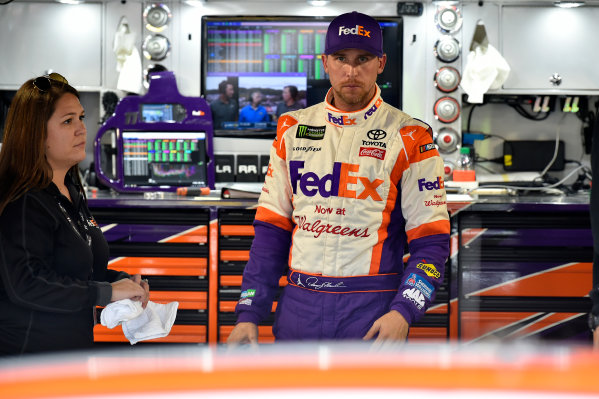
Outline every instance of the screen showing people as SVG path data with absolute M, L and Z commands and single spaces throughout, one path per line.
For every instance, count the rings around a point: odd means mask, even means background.
M 284 112 L 313 105 L 322 102 L 330 86 L 327 74 L 324 70 L 321 57 L 324 51 L 326 31 L 331 18 L 313 17 L 301 17 L 203 16 L 202 28 L 205 39 L 202 55 L 202 81 L 203 93 L 212 108 L 215 136 L 224 135 L 228 132 L 248 132 L 269 131 L 274 133 L 278 116 Z M 403 32 L 401 18 L 386 17 L 378 19 L 383 35 L 384 50 L 387 55 L 387 66 L 377 80 L 383 99 L 392 106 L 401 107 L 402 40 Z
M 306 107 L 306 100 L 307 80 L 305 74 L 297 73 L 281 73 L 277 74 L 261 73 L 242 74 L 235 76 L 219 73 L 208 74 L 206 81 L 206 99 L 210 105 L 215 129 L 230 130 L 252 130 L 275 131 L 279 116 L 286 112 Z
M 152 103 L 148 104 L 144 103 L 140 105 L 141 117 L 141 121 L 146 123 L 169 122 L 180 122 L 185 119 L 187 112 L 184 106 L 180 104 L 162 103 Z
M 173 109 L 172 104 L 142 104 L 141 109 L 142 116 L 142 120 L 149 123 L 154 122 L 173 122 Z

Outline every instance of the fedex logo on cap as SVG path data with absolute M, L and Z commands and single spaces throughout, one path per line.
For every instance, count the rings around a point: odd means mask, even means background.
M 442 177 L 438 176 L 436 180 L 433 182 L 426 181 L 424 178 L 418 180 L 418 185 L 419 191 L 423 191 L 425 189 L 429 191 L 432 190 L 444 189 L 444 181 Z
M 381 197 L 377 191 L 377 187 L 385 181 L 381 179 L 375 179 L 371 181 L 368 177 L 358 176 L 359 170 L 359 165 L 337 162 L 334 163 L 332 172 L 319 177 L 315 172 L 308 172 L 302 173 L 301 170 L 304 169 L 305 161 L 293 160 L 289 162 L 289 171 L 293 194 L 297 194 L 299 190 L 303 194 L 311 198 L 317 194 L 324 198 L 333 196 L 338 197 L 365 199 L 369 197 L 376 201 L 382 201 Z M 363 190 L 359 192 L 348 188 L 348 185 L 358 185 L 358 180 L 361 184 Z
M 364 29 L 364 27 L 360 25 L 357 25 L 353 28 L 347 28 L 344 26 L 340 26 L 338 36 L 345 35 L 356 35 L 368 37 L 370 38 L 370 34 L 371 32 Z

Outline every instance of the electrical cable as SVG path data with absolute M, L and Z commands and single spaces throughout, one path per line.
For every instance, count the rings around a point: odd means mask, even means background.
M 545 174 L 553 164 L 557 157 L 559 150 L 559 140 L 561 127 L 562 123 L 566 116 L 566 113 L 564 113 L 558 124 L 556 132 L 556 140 L 555 145 L 554 154 L 552 158 L 547 165 L 540 174 L 540 176 L 544 176 Z
M 497 172 L 490 169 L 480 164 L 476 165 L 475 164 L 475 168 L 480 168 L 492 174 L 498 173 Z M 482 162 L 486 162 L 488 161 L 484 161 Z
M 467 121 L 467 132 L 471 132 L 471 124 L 472 116 L 474 109 L 477 105 L 478 104 L 473 104 L 470 110 Z
M 536 121 L 540 121 L 544 120 L 548 118 L 550 114 L 550 111 L 545 113 L 544 115 L 540 117 L 533 115 L 530 114 L 519 104 L 506 103 L 514 109 L 522 116 L 530 120 Z M 539 115 L 541 113 L 539 113 L 535 115 Z
M 485 137 L 485 139 L 490 138 L 496 138 L 504 141 L 507 140 L 503 137 L 498 135 L 493 134 L 483 133 L 483 134 Z
M 553 184 L 546 186 L 539 187 L 529 186 L 502 185 L 498 184 L 494 184 L 484 185 L 485 188 L 503 188 L 516 190 L 533 191 L 543 191 L 554 188 L 559 186 L 569 179 L 572 175 L 580 170 L 587 172 L 589 168 L 585 165 L 581 165 L 572 170 L 569 174 L 559 181 Z
M 503 157 L 491 158 L 492 159 L 480 157 L 477 156 L 474 161 L 475 163 L 482 162 L 491 162 L 496 163 L 503 164 Z

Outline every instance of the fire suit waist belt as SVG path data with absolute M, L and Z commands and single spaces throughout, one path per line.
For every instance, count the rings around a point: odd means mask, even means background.
M 398 274 L 386 274 L 363 276 L 347 276 L 337 277 L 303 273 L 292 269 L 288 273 L 287 277 L 288 283 L 292 286 L 314 291 L 333 293 L 346 293 L 369 292 L 392 291 L 397 291 L 401 281 L 401 276 Z

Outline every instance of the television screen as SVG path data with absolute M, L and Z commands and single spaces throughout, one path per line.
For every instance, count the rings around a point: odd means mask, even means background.
M 333 17 L 301 17 L 275 16 L 261 17 L 239 16 L 202 16 L 202 33 L 204 38 L 202 54 L 202 91 L 212 109 L 215 136 L 274 136 L 278 112 L 310 106 L 323 101 L 330 84 L 321 61 L 327 28 Z M 401 109 L 402 45 L 403 33 L 401 17 L 377 17 L 383 31 L 384 50 L 387 55 L 387 63 L 384 71 L 377 79 L 384 101 Z M 254 104 L 251 110 L 246 108 L 253 98 Z M 288 99 L 295 96 L 295 101 Z
M 123 150 L 123 181 L 125 186 L 158 186 L 162 185 L 177 186 L 207 186 L 206 153 L 206 132 L 136 132 L 126 131 L 122 134 Z
M 236 74 L 224 73 L 208 73 L 205 82 L 205 98 L 211 106 L 213 117 L 213 122 L 215 129 L 233 130 L 258 132 L 263 131 L 272 131 L 276 129 L 278 117 L 283 113 L 287 111 L 289 107 L 284 106 L 284 91 L 294 90 L 295 108 L 306 108 L 307 76 L 302 73 L 240 73 Z M 221 112 L 219 101 L 219 86 L 224 82 L 232 87 L 235 94 L 229 101 L 233 104 L 229 114 Z M 256 99 L 256 95 L 260 96 L 260 101 L 257 107 L 252 111 L 252 99 Z

